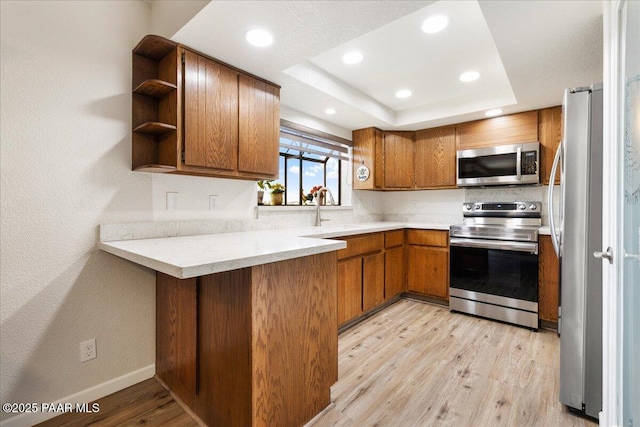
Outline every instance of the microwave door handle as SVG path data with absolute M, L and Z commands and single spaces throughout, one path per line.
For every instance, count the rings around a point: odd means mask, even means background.
M 517 149 L 516 165 L 517 175 L 517 180 L 519 181 L 522 179 L 521 174 L 521 162 L 522 152 L 522 148 L 519 146 Z

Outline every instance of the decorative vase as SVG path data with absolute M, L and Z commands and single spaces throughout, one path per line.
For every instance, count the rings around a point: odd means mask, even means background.
M 270 204 L 273 205 L 282 205 L 283 203 L 283 193 L 271 193 L 270 196 Z

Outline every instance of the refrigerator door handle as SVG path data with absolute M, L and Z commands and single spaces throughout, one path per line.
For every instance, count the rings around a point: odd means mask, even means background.
M 553 198 L 554 192 L 556 171 L 561 158 L 562 150 L 562 140 L 557 149 L 554 159 L 550 175 L 549 182 L 548 198 L 547 202 L 550 231 L 551 239 L 555 252 L 558 257 L 560 256 L 560 245 L 555 222 L 553 208 Z M 562 179 L 561 184 L 562 186 Z

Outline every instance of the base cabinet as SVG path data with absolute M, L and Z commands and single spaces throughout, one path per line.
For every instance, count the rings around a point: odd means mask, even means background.
M 408 291 L 443 300 L 448 300 L 449 278 L 449 261 L 448 232 L 432 230 L 407 230 L 407 273 Z
M 337 281 L 336 252 L 320 254 L 188 279 L 179 279 L 158 272 L 156 278 L 156 375 L 209 426 L 293 426 L 305 424 L 331 403 L 330 388 L 338 378 L 336 287 Z
M 338 292 L 337 296 L 338 320 L 338 326 L 358 316 L 362 313 L 362 280 L 363 276 L 362 267 L 362 258 L 358 257 L 338 262 Z
M 404 234 L 404 230 L 385 232 L 384 273 L 384 297 L 385 301 L 389 300 L 397 296 L 406 290 L 405 269 L 405 257 Z

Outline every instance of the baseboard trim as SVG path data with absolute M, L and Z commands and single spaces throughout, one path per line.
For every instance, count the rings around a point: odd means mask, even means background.
M 124 389 L 138 383 L 151 378 L 155 375 L 155 363 L 145 367 L 89 388 L 76 393 L 53 402 L 54 404 L 63 403 L 90 403 L 96 400 Z M 36 413 L 26 413 L 15 416 L 0 422 L 0 427 L 28 427 L 63 414 L 56 412 Z

